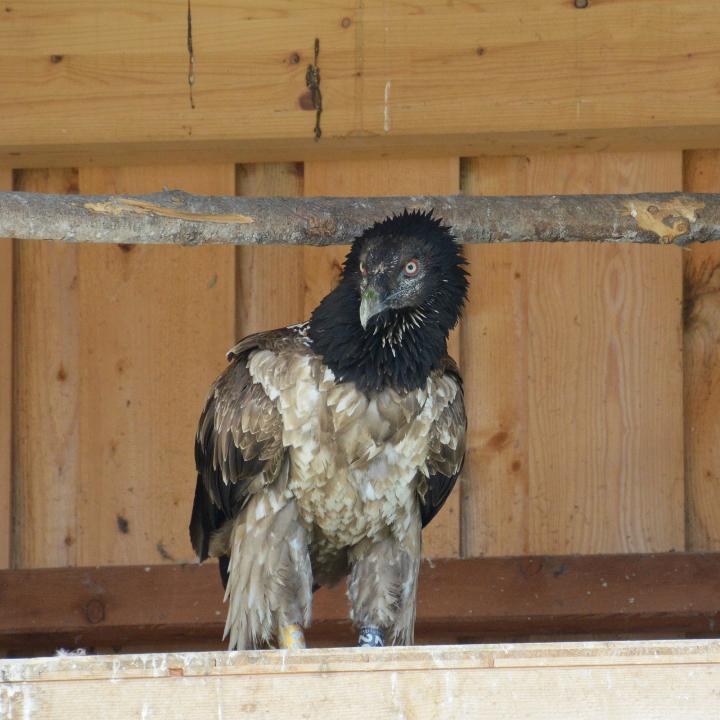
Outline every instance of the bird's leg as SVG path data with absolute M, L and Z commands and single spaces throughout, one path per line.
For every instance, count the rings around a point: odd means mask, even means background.
M 365 625 L 360 628 L 358 642 L 358 646 L 363 647 L 384 647 L 384 632 L 380 627 L 371 625 Z
M 275 486 L 253 496 L 234 521 L 229 550 L 231 556 L 227 589 L 229 607 L 225 633 L 230 635 L 230 649 L 246 649 L 268 645 L 276 642 L 283 648 L 304 648 L 303 628 L 309 624 L 312 599 L 312 572 L 305 528 L 299 523 L 295 501 L 287 502 L 280 487 Z
M 420 539 L 420 522 L 418 517 L 413 533 L 407 533 L 401 540 L 391 535 L 377 541 L 360 544 L 352 549 L 350 555 L 351 568 L 348 595 L 351 602 L 351 617 L 356 626 L 360 628 L 359 646 L 383 646 L 386 632 L 392 644 L 412 644 L 415 614 L 415 595 L 421 550 Z
M 303 630 L 301 626 L 297 624 L 288 624 L 280 627 L 278 634 L 278 641 L 280 648 L 285 649 L 293 650 L 306 648 L 306 644 Z

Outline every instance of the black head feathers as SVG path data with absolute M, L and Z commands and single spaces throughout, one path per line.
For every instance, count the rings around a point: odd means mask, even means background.
M 447 336 L 459 319 L 467 294 L 466 261 L 450 230 L 429 212 L 407 211 L 373 225 L 355 240 L 346 258 L 341 283 L 320 304 L 311 317 L 310 334 L 315 351 L 321 354 L 338 379 L 353 381 L 365 391 L 378 390 L 389 384 L 398 390 L 409 390 L 421 386 L 446 354 Z
M 434 217 L 432 210 L 426 212 L 419 210 L 410 211 L 406 209 L 402 213 L 394 215 L 369 227 L 360 237 L 355 240 L 346 258 L 344 268 L 345 272 L 352 272 L 356 267 L 356 261 L 366 247 L 377 239 L 387 243 L 397 242 L 402 238 L 412 239 L 429 250 L 433 249 L 439 255 L 445 254 L 449 263 L 461 266 L 468 264 L 462 255 L 461 248 L 451 233 L 451 228 L 442 224 L 441 219 Z

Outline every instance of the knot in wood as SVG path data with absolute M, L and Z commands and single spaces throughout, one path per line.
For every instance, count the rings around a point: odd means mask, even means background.
M 544 561 L 540 558 L 523 558 L 518 561 L 518 570 L 523 577 L 530 577 L 539 573 L 543 569 Z
M 103 602 L 96 598 L 90 600 L 85 606 L 85 615 L 88 622 L 93 625 L 102 622 L 105 618 L 105 607 Z
M 308 219 L 307 228 L 307 237 L 311 242 L 326 238 L 332 237 L 337 231 L 337 222 L 330 216 L 312 217 Z

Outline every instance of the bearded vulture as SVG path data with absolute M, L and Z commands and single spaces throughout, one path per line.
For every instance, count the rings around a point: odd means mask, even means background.
M 461 377 L 456 364 L 447 354 L 447 335 L 458 322 L 467 294 L 466 261 L 449 229 L 429 213 L 405 212 L 369 227 L 351 246 L 338 286 L 323 299 L 306 323 L 247 336 L 228 353 L 229 365 L 212 386 L 199 422 L 195 447 L 197 482 L 190 525 L 191 543 L 200 560 L 217 556 L 229 606 L 225 631 L 231 650 L 273 645 L 289 648 L 304 647 L 303 629 L 310 624 L 313 589 L 347 578 L 352 621 L 359 630 L 359 645 L 407 644 L 413 643 L 417 579 L 421 557 L 421 529 L 434 518 L 450 493 L 463 466 L 466 424 Z

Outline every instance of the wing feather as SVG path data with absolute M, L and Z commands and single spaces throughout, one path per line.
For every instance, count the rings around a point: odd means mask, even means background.
M 212 535 L 244 506 L 251 495 L 276 478 L 284 452 L 282 441 L 282 419 L 275 405 L 259 383 L 254 383 L 248 368 L 248 360 L 253 351 L 277 340 L 278 331 L 271 333 L 254 335 L 243 340 L 230 352 L 230 365 L 212 385 L 198 424 L 195 446 L 197 477 L 196 491 L 190 525 L 190 535 L 193 547 L 200 560 L 207 559 Z
M 448 393 L 449 399 L 433 426 L 431 435 L 429 439 L 428 478 L 420 484 L 420 513 L 423 527 L 427 525 L 440 510 L 450 494 L 463 467 L 465 452 L 465 440 L 467 421 L 465 412 L 462 382 L 457 366 L 451 358 L 447 357 L 442 368 L 438 392 Z

